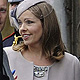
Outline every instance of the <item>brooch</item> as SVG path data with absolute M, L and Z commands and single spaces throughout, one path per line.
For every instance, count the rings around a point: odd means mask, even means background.
M 44 77 L 46 72 L 48 71 L 48 67 L 38 67 L 34 66 L 34 76 L 38 78 Z

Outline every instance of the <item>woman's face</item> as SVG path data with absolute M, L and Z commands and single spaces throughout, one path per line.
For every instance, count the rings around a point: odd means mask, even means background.
M 40 19 L 39 19 L 28 10 L 27 10 L 23 13 L 22 13 L 18 20 L 19 24 L 19 32 L 21 35 L 23 39 L 25 45 L 31 45 L 35 44 L 40 43 L 40 39 L 42 35 L 42 25 Z

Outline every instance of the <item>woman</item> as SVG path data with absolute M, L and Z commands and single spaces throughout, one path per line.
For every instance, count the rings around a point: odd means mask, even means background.
M 8 56 L 10 66 L 11 70 L 16 70 L 15 74 L 19 80 L 80 80 L 80 64 L 77 58 L 74 56 L 66 52 L 65 51 L 64 45 L 62 39 L 61 40 L 61 35 L 59 27 L 59 24 L 54 10 L 50 4 L 49 5 L 47 0 L 33 0 L 27 1 L 29 0 L 25 1 L 24 1 L 18 5 L 16 12 L 16 15 L 18 20 L 19 28 L 19 32 L 22 37 L 23 40 L 24 41 L 17 45 L 13 45 L 12 47 L 4 48 Z

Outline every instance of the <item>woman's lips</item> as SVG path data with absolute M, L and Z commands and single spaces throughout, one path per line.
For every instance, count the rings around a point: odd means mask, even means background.
M 29 38 L 30 36 L 30 34 L 25 34 L 27 35 L 23 35 L 23 39 L 25 40 Z

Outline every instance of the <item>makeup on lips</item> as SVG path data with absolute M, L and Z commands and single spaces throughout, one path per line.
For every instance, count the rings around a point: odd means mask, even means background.
M 30 34 L 24 34 L 23 37 L 24 40 L 28 39 L 30 36 Z

